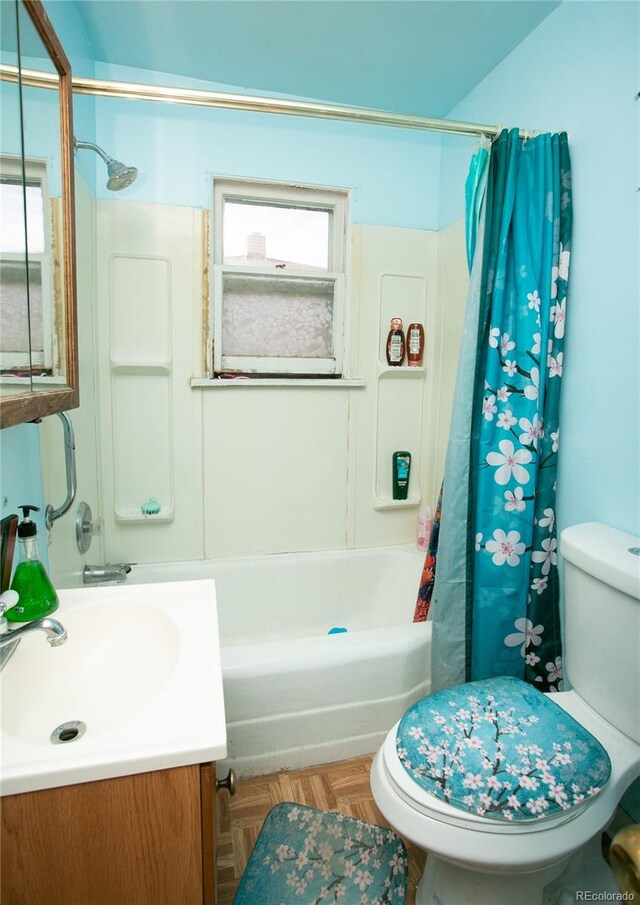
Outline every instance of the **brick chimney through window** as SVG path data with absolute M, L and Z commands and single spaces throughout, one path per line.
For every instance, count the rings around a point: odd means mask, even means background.
M 247 258 L 253 260 L 266 260 L 266 236 L 258 232 L 253 232 L 247 235 Z

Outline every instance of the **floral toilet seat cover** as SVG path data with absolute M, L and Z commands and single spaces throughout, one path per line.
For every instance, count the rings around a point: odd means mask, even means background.
M 585 728 L 549 698 L 530 685 L 516 678 L 501 677 L 448 688 L 422 699 L 406 712 L 399 725 L 396 737 L 396 749 L 400 762 L 413 780 L 430 794 L 457 808 L 495 821 L 532 821 L 552 818 L 584 805 L 588 799 L 598 794 L 609 779 L 612 767 L 606 750 Z

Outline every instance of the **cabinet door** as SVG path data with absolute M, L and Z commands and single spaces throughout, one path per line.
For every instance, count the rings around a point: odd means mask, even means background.
M 9 905 L 167 905 L 214 905 L 213 812 L 213 794 L 201 797 L 201 777 L 212 776 L 210 765 L 196 765 L 5 797 L 2 801 L 2 865 L 0 900 Z M 204 825 L 208 839 L 206 856 L 203 844 Z M 203 878 L 203 865 L 207 864 L 209 877 Z

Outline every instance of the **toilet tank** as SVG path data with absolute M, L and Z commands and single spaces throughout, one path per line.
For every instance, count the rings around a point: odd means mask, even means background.
M 564 559 L 565 673 L 572 686 L 583 699 L 609 722 L 636 742 L 640 742 L 640 555 L 629 551 L 640 548 L 640 539 L 598 523 L 584 523 L 565 529 L 560 537 L 560 551 Z

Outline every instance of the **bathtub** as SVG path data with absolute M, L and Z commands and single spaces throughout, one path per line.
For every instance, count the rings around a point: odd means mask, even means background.
M 431 623 L 411 623 L 424 556 L 411 547 L 387 547 L 352 551 L 280 554 L 234 559 L 134 565 L 128 580 L 133 583 L 204 578 L 215 578 L 220 632 L 229 756 L 219 769 L 232 765 L 239 776 L 259 775 L 335 761 L 374 752 L 394 722 L 418 699 L 429 693 Z M 347 628 L 345 633 L 327 634 L 334 627 Z

